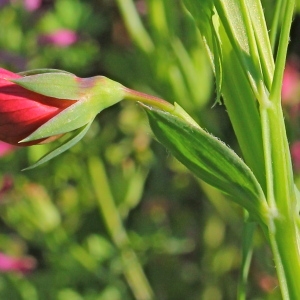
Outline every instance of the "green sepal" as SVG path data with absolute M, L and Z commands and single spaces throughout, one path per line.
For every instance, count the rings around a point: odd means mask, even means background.
M 22 170 L 22 171 L 29 170 L 35 168 L 57 156 L 64 152 L 73 146 L 82 139 L 87 132 L 91 125 L 92 121 L 72 132 L 71 135 L 65 142 L 49 152 L 32 165 Z
M 266 222 L 267 212 L 268 211 L 264 194 L 257 180 L 249 168 L 236 153 L 224 144 L 224 143 L 201 128 L 188 121 L 186 116 L 181 117 L 161 110 L 145 106 L 147 112 L 151 127 L 156 137 L 174 156 L 197 176 L 206 182 L 222 191 L 229 196 L 234 201 L 248 210 L 252 218 L 261 221 Z M 176 109 L 177 113 L 181 110 Z
M 53 72 L 49 73 L 41 73 L 33 75 L 29 75 L 16 79 L 9 80 L 12 82 L 23 87 L 28 90 L 35 92 L 42 95 L 59 99 L 70 100 L 79 100 L 81 96 L 80 89 L 79 78 L 74 75 L 70 73 L 60 72 Z
M 75 75 L 71 73 L 63 70 L 56 69 L 44 68 L 39 68 L 41 69 L 36 69 L 28 70 L 16 73 L 22 76 L 27 76 L 40 74 L 47 73 L 64 73 L 73 75 Z
M 96 115 L 104 109 L 113 105 L 123 99 L 125 93 L 122 85 L 105 77 L 97 77 L 91 78 L 93 85 L 89 87 L 88 93 L 83 95 L 81 100 L 79 100 L 48 121 L 19 143 L 37 140 L 43 138 L 72 131 L 83 126 L 87 123 L 94 119 Z

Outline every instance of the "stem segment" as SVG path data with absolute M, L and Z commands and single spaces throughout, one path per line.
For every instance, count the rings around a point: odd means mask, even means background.
M 291 0 L 280 4 L 285 7 L 283 15 L 283 20 L 275 66 L 275 71 L 271 90 L 268 101 L 260 101 L 260 110 L 263 138 L 267 184 L 267 197 L 270 210 L 269 229 L 269 238 L 274 257 L 275 262 L 283 299 L 300 299 L 300 287 L 299 283 L 300 273 L 300 258 L 299 235 L 297 223 L 299 217 L 297 209 L 297 202 L 294 187 L 294 183 L 290 153 L 288 143 L 281 104 L 281 88 L 286 59 L 290 28 L 292 20 L 295 1 Z M 268 97 L 261 90 L 261 97 Z
M 129 239 L 123 225 L 117 208 L 115 204 L 113 196 L 110 189 L 108 180 L 104 166 L 100 159 L 95 157 L 89 158 L 89 169 L 92 182 L 96 195 L 100 211 L 102 215 L 108 231 L 112 239 L 119 250 L 123 264 L 124 275 L 134 295 L 137 300 L 149 300 L 153 299 L 153 293 L 143 270 L 133 249 L 131 248 Z M 100 181 L 101 185 L 98 185 Z

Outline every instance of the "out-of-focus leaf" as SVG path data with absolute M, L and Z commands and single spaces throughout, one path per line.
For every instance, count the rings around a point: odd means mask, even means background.
M 260 186 L 252 172 L 239 156 L 222 142 L 202 129 L 187 121 L 185 119 L 163 111 L 148 107 L 145 108 L 150 121 L 150 125 L 156 137 L 175 157 L 196 175 L 203 180 L 227 194 L 236 202 L 248 210 L 252 216 L 259 220 L 264 221 L 267 213 L 267 208 L 264 195 Z

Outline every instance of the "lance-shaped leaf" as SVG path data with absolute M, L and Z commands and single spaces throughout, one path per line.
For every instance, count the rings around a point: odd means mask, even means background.
M 267 207 L 264 194 L 258 182 L 252 172 L 239 156 L 221 141 L 201 128 L 188 121 L 184 114 L 181 118 L 177 108 L 176 115 L 157 109 L 145 106 L 149 119 L 151 127 L 155 135 L 160 142 L 182 163 L 196 175 L 200 178 L 228 195 L 236 202 L 248 210 L 253 218 L 262 221 L 266 221 L 267 211 Z
M 255 96 L 250 81 L 253 83 L 253 77 L 259 77 L 260 67 L 260 62 L 254 61 L 250 54 L 250 47 L 243 15 L 240 8 L 241 4 L 236 0 L 185 0 L 185 4 L 196 22 L 209 53 L 217 81 L 219 87 L 221 75 L 221 93 L 244 158 L 260 183 L 264 191 L 266 190 L 263 149 L 262 144 L 262 133 L 260 117 Z M 272 65 L 269 48 L 265 45 L 267 41 L 261 43 L 260 39 L 265 36 L 266 26 L 260 28 L 258 24 L 264 23 L 261 14 L 261 9 L 256 0 L 247 0 L 247 5 L 250 6 L 249 13 L 254 24 L 253 28 L 258 46 L 259 53 L 264 53 L 260 58 L 262 67 Z M 255 23 L 255 13 L 257 13 L 259 18 L 259 22 Z M 263 72 L 270 73 L 263 68 Z M 218 7 L 218 12 L 214 6 Z M 250 67 L 246 66 L 250 63 Z M 270 75 L 266 75 L 268 79 Z
M 214 18 L 214 5 L 213 0 L 202 0 L 200 6 L 197 1 L 191 0 L 185 0 L 184 2 L 187 8 L 190 12 L 194 19 L 200 31 L 205 46 L 210 59 L 211 65 L 216 78 L 217 96 L 216 102 L 220 102 L 222 83 L 223 78 L 222 61 L 222 51 L 220 37 L 219 37 L 217 28 L 218 18 Z

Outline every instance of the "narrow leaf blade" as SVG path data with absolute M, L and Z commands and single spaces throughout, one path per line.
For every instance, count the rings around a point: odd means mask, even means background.
M 261 220 L 264 219 L 267 209 L 264 195 L 260 186 L 252 172 L 239 156 L 222 142 L 202 129 L 194 126 L 179 117 L 154 108 L 146 107 L 146 109 L 152 130 L 157 138 L 174 156 L 197 176 L 211 185 L 219 189 L 245 208 L 250 212 L 252 216 Z

